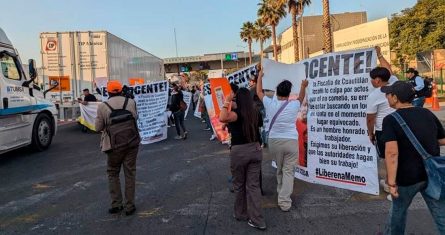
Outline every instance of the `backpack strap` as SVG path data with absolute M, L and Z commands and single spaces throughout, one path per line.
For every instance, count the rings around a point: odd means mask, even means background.
M 287 100 L 284 104 L 282 104 L 280 108 L 277 112 L 273 117 L 270 124 L 268 131 L 269 133 L 272 128 L 276 120 L 276 119 L 279 115 L 289 103 L 291 101 Z
M 106 102 L 102 102 L 107 106 L 108 106 L 108 107 L 112 112 L 116 109 L 114 109 Z
M 125 101 L 123 106 L 123 110 L 127 110 L 126 109 L 128 103 L 128 99 L 126 96 Z
M 403 119 L 397 112 L 394 112 L 390 115 L 393 116 L 402 128 L 407 137 L 418 152 L 422 157 L 425 160 L 430 159 L 428 158 L 434 157 L 431 154 L 427 153 L 425 149 L 422 146 L 414 134 Z

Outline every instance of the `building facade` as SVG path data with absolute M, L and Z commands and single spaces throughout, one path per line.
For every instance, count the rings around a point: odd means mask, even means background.
M 300 54 L 300 59 L 308 58 L 310 55 L 323 50 L 323 31 L 322 27 L 323 15 L 317 16 L 303 16 L 298 25 L 299 35 L 303 36 L 299 38 Z M 331 16 L 331 26 L 332 32 L 347 28 L 367 22 L 367 12 L 355 12 L 349 13 L 333 14 Z M 284 63 L 295 63 L 293 36 L 293 30 L 291 26 L 278 36 L 277 41 L 279 48 L 278 57 L 278 61 Z M 267 53 L 273 52 L 273 46 L 271 45 L 264 51 Z

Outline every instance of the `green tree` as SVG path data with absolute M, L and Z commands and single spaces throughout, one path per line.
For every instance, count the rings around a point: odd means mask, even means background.
M 260 57 L 263 58 L 263 52 L 264 42 L 271 37 L 272 34 L 270 29 L 269 28 L 261 19 L 257 19 L 257 20 L 255 23 L 255 40 L 260 42 Z
M 404 64 L 406 60 L 412 59 L 415 57 L 416 53 L 428 51 L 439 48 L 445 48 L 445 0 L 419 0 L 415 6 L 404 10 L 398 14 L 394 14 L 390 20 L 389 26 L 390 36 L 390 44 L 391 50 L 395 51 L 397 55 L 397 63 Z
M 283 5 L 277 5 L 273 4 L 275 0 L 261 0 L 263 1 L 259 3 L 258 16 L 263 22 L 272 27 L 272 35 L 274 51 L 274 57 L 277 62 L 278 60 L 278 50 L 277 45 L 276 30 L 276 26 L 279 24 L 280 20 L 286 16 L 285 6 Z
M 253 23 L 249 21 L 243 23 L 240 34 L 240 37 L 243 41 L 248 43 L 249 53 L 249 64 L 252 64 L 252 42 L 255 36 L 255 27 Z

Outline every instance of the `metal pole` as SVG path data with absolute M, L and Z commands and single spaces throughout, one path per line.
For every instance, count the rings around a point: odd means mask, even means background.
M 247 67 L 247 60 L 246 53 L 244 53 L 244 57 L 245 65 L 244 67 Z
M 175 43 L 176 53 L 176 57 L 178 57 L 178 53 L 177 40 L 176 34 L 176 30 L 174 27 L 174 33 Z

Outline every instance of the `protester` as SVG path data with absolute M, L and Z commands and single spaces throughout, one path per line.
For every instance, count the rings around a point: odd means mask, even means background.
M 379 47 L 376 47 L 377 55 L 380 61 L 380 65 L 383 67 L 377 67 L 371 70 L 370 74 L 372 86 L 376 89 L 371 92 L 368 97 L 367 102 L 367 121 L 368 135 L 370 140 L 376 147 L 377 153 L 380 158 L 385 158 L 385 143 L 381 140 L 382 134 L 382 123 L 384 118 L 395 110 L 390 107 L 387 99 L 386 98 L 385 94 L 381 92 L 381 87 L 385 86 L 390 85 L 389 79 L 393 76 L 390 67 L 382 55 Z M 381 180 L 380 183 L 383 187 L 385 191 L 389 192 L 389 187 L 385 184 L 385 180 Z M 388 194 L 388 200 L 391 200 L 391 196 Z
M 192 96 L 192 107 L 193 109 L 191 110 L 195 111 L 196 107 L 199 97 L 199 89 L 198 91 L 194 85 L 191 90 Z
M 411 143 L 398 122 L 392 115 L 387 115 L 383 121 L 383 129 L 382 140 L 386 145 L 385 155 L 387 174 L 387 180 L 393 200 L 386 230 L 386 234 L 405 234 L 407 211 L 414 197 L 420 192 L 426 203 L 438 228 L 440 234 L 445 234 L 445 198 L 436 200 L 428 196 L 425 191 L 428 182 L 425 168 L 422 157 Z M 415 88 L 409 83 L 399 81 L 390 86 L 381 87 L 381 91 L 386 94 L 386 97 L 390 105 L 402 118 L 426 151 L 433 156 L 439 156 L 440 152 L 440 145 L 445 145 L 445 131 L 436 116 L 429 110 L 413 106 L 412 102 L 415 97 Z
M 188 133 L 184 124 L 185 110 L 181 110 L 181 103 L 185 103 L 183 98 L 183 94 L 180 88 L 177 84 L 172 84 L 173 88 L 171 102 L 170 110 L 171 110 L 174 116 L 175 125 L 177 133 L 177 136 L 174 138 L 178 140 L 182 139 L 186 139 Z M 181 136 L 181 129 L 182 128 L 183 133 Z
M 89 89 L 84 89 L 83 92 L 84 97 L 83 101 L 81 98 L 78 99 L 81 104 L 86 105 L 89 103 L 87 102 L 97 102 L 97 98 L 92 94 L 90 93 Z
M 282 211 L 286 212 L 290 210 L 292 204 L 291 195 L 293 191 L 294 176 L 294 172 L 298 155 L 298 135 L 296 125 L 297 117 L 301 102 L 305 99 L 305 90 L 308 85 L 307 79 L 302 82 L 299 96 L 297 100 L 290 100 L 289 97 L 292 87 L 292 83 L 286 79 L 277 86 L 275 95 L 271 98 L 264 95 L 262 83 L 263 71 L 261 71 L 257 82 L 257 95 L 263 102 L 266 112 L 266 118 L 269 122 L 266 128 L 269 132 L 268 142 L 270 151 L 275 157 L 277 168 L 277 181 L 278 205 Z
M 409 68 L 406 72 L 406 75 L 409 80 L 409 82 L 413 85 L 416 92 L 416 97 L 413 101 L 413 106 L 418 107 L 423 107 L 423 106 L 425 102 L 425 96 L 420 92 L 424 89 L 425 85 L 422 77 L 420 77 L 418 71 L 413 68 Z
M 259 126 L 262 126 L 262 121 L 258 112 L 254 106 L 253 100 L 248 89 L 240 88 L 236 95 L 236 100 L 237 108 L 231 111 L 229 109 L 234 96 L 233 91 L 226 99 L 220 114 L 220 121 L 228 124 L 232 133 L 231 148 L 230 154 L 234 188 L 236 195 L 234 210 L 234 217 L 238 220 L 248 220 L 249 226 L 262 230 L 266 230 L 266 226 L 261 205 L 262 202 L 259 178 L 261 169 L 262 155 L 262 151 L 260 145 L 260 139 Z
M 109 190 L 112 201 L 109 213 L 113 214 L 120 213 L 123 209 L 123 202 L 119 175 L 121 167 L 123 166 L 125 178 L 125 211 L 126 215 L 132 215 L 136 209 L 134 200 L 135 196 L 136 161 L 140 140 L 136 122 L 137 117 L 136 104 L 134 100 L 122 96 L 122 84 L 118 81 L 109 81 L 107 85 L 107 89 L 109 96 L 109 101 L 99 104 L 97 112 L 97 117 L 95 121 L 95 126 L 97 131 L 102 131 L 101 146 L 101 150 L 106 153 L 108 157 L 107 166 L 107 170 L 109 185 Z

